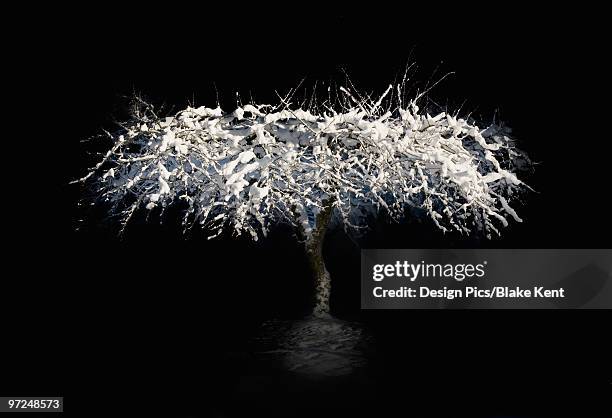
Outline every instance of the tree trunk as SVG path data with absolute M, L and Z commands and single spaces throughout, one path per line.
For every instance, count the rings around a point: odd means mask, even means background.
M 317 216 L 315 229 L 306 243 L 306 250 L 311 269 L 313 273 L 315 284 L 315 304 L 313 310 L 313 316 L 318 317 L 324 317 L 329 315 L 330 311 L 330 293 L 331 289 L 330 276 L 325 266 L 325 262 L 323 256 L 323 245 L 326 232 L 333 210 L 332 205 L 324 205 L 323 209 Z

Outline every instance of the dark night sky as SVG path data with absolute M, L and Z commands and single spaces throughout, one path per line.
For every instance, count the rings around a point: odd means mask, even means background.
M 97 217 L 79 232 L 74 229 L 83 213 L 75 208 L 82 190 L 66 183 L 82 174 L 92 161 L 80 140 L 113 127 L 113 119 L 125 117 L 126 97 L 137 91 L 155 103 L 181 108 L 192 101 L 199 105 L 215 105 L 217 89 L 224 108 L 234 107 L 234 91 L 262 102 L 274 102 L 274 90 L 287 91 L 305 77 L 306 83 L 342 79 L 342 67 L 362 89 L 382 92 L 408 62 L 416 62 L 415 81 L 423 85 L 451 71 L 456 72 L 430 94 L 440 104 L 463 108 L 485 123 L 496 116 L 507 122 L 539 165 L 529 183 L 536 189 L 519 212 L 525 223 L 511 225 L 501 239 L 476 245 L 512 248 L 609 248 L 609 147 L 601 89 L 603 27 L 597 21 L 597 10 L 536 9 L 509 4 L 479 9 L 422 4 L 353 11 L 328 5 L 324 8 L 284 5 L 274 9 L 253 5 L 243 9 L 233 4 L 191 7 L 176 5 L 149 6 L 147 11 L 107 6 L 58 6 L 27 17 L 40 35 L 36 51 L 22 49 L 23 60 L 31 63 L 22 75 L 43 85 L 35 97 L 53 114 L 53 129 L 35 134 L 38 173 L 23 181 L 41 181 L 40 172 L 52 173 L 37 192 L 45 206 L 19 205 L 18 219 L 33 219 L 16 229 L 10 255 L 25 257 L 16 276 L 6 282 L 1 313 L 17 330 L 6 354 L 20 359 L 39 358 L 51 363 L 47 372 L 30 363 L 9 369 L 0 381 L 14 393 L 29 393 L 33 384 L 39 393 L 73 394 L 80 408 L 99 391 L 147 395 L 163 393 L 176 400 L 184 394 L 187 408 L 202 395 L 205 381 L 214 376 L 222 380 L 228 371 L 214 359 L 229 346 L 240 344 L 262 319 L 272 316 L 299 317 L 308 307 L 309 278 L 300 249 L 281 231 L 260 245 L 226 239 L 211 244 L 197 234 L 186 242 L 171 225 L 137 224 L 121 243 Z M 431 367 L 411 371 L 417 380 L 434 384 L 433 375 L 466 375 L 466 385 L 483 389 L 496 384 L 510 394 L 520 384 L 542 393 L 542 399 L 559 399 L 572 390 L 598 395 L 608 374 L 603 327 L 608 319 L 598 312 L 421 312 L 365 317 L 385 340 L 397 326 L 404 336 L 391 345 L 411 347 L 414 339 L 425 345 L 417 351 Z M 467 245 L 420 227 L 381 227 L 369 243 L 382 247 L 437 247 Z M 333 299 L 338 313 L 350 317 L 359 316 L 357 268 L 337 275 Z M 326 248 L 331 270 L 358 263 L 359 250 L 340 234 L 332 234 Z M 435 360 L 447 358 L 447 345 L 458 338 L 464 345 L 457 350 L 463 365 L 444 366 Z M 32 202 L 29 186 L 22 187 L 15 202 Z M 227 252 L 241 253 L 241 263 L 225 263 Z M 178 266 L 170 260 L 180 254 L 189 260 Z M 157 246 L 167 248 L 165 257 L 154 253 Z M 498 374 L 481 364 L 499 364 Z M 400 359 L 399 347 L 388 351 Z M 215 295 L 235 291 L 230 298 Z M 30 334 L 34 324 L 40 335 Z M 250 267 L 257 261 L 264 269 Z

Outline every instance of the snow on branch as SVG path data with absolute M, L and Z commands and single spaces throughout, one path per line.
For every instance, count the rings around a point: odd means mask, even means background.
M 495 124 L 483 129 L 467 120 L 443 112 L 433 116 L 421 111 L 416 100 L 385 110 L 381 105 L 391 87 L 377 100 L 356 98 L 347 88 L 340 89 L 347 99 L 341 109 L 319 111 L 295 109 L 283 98 L 280 109 L 265 105 L 245 105 L 227 114 L 219 108 L 189 107 L 173 116 L 158 118 L 150 105 L 143 103 L 119 132 L 110 135 L 112 145 L 96 166 L 79 181 L 93 184 L 97 196 L 111 205 L 111 210 L 126 224 L 140 208 L 162 211 L 170 205 L 183 204 L 185 226 L 200 224 L 217 236 L 228 226 L 237 234 L 246 232 L 254 239 L 266 234 L 274 223 L 287 222 L 302 230 L 308 236 L 316 225 L 317 214 L 327 205 L 334 207 L 334 215 L 346 228 L 363 226 L 371 215 L 385 210 L 394 220 L 405 216 L 407 207 L 419 208 L 443 231 L 454 230 L 467 234 L 476 231 L 499 233 L 499 225 L 506 226 L 510 218 L 518 222 L 522 220 L 509 204 L 525 186 L 516 174 L 528 160 L 516 147 L 506 128 Z

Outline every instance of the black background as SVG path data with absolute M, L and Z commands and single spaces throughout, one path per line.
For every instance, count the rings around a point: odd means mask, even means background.
M 69 409 L 83 417 L 114 409 L 103 397 L 119 396 L 118 404 L 133 411 L 168 411 L 205 416 L 228 402 L 228 392 L 241 370 L 224 355 L 239 349 L 265 318 L 297 318 L 308 312 L 310 279 L 300 247 L 282 229 L 260 244 L 226 238 L 209 243 L 196 230 L 185 240 L 170 218 L 165 224 L 136 222 L 121 242 L 101 214 L 76 208 L 84 190 L 67 182 L 82 175 L 95 159 L 81 140 L 114 128 L 113 119 L 125 119 L 129 96 L 136 91 L 155 103 L 181 108 L 188 104 L 214 106 L 218 95 L 223 109 L 234 107 L 236 90 L 246 102 L 251 94 L 258 102 L 276 102 L 274 91 L 285 92 L 306 76 L 305 86 L 318 81 L 343 81 L 342 67 L 364 91 L 381 91 L 412 62 L 416 62 L 415 82 L 422 87 L 451 71 L 455 72 L 429 94 L 436 102 L 471 113 L 485 124 L 496 117 L 508 122 L 538 166 L 528 182 L 537 192 L 530 195 L 519 212 L 525 223 L 511 225 L 500 239 L 467 242 L 438 234 L 428 225 L 377 226 L 361 246 L 407 248 L 477 245 L 504 248 L 609 248 L 609 136 L 602 80 L 605 69 L 602 12 L 589 7 L 540 8 L 507 4 L 479 8 L 438 4 L 372 5 L 225 5 L 61 6 L 21 14 L 36 39 L 25 48 L 16 47 L 22 78 L 15 82 L 27 104 L 15 106 L 28 119 L 20 125 L 19 138 L 34 155 L 25 159 L 7 149 L 4 159 L 18 184 L 9 205 L 15 213 L 6 218 L 11 237 L 2 289 L 2 394 L 64 395 Z M 373 396 L 381 416 L 403 411 L 401 416 L 492 416 L 496 414 L 604 416 L 603 401 L 610 391 L 608 313 L 595 311 L 407 312 L 375 312 L 366 314 L 359 312 L 358 247 L 339 231 L 328 234 L 325 253 L 334 282 L 332 301 L 337 316 L 364 321 L 379 338 L 379 395 Z M 322 414 L 338 405 L 321 405 Z M 409 366 L 405 359 L 419 359 Z

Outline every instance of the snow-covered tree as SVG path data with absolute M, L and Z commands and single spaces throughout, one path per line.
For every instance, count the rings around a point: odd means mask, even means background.
M 280 221 L 292 225 L 303 239 L 316 283 L 315 316 L 329 313 L 330 279 L 322 255 L 323 240 L 330 222 L 352 229 L 363 228 L 369 219 L 383 211 L 393 219 L 402 219 L 410 208 L 417 208 L 441 230 L 469 234 L 477 230 L 489 237 L 509 220 L 522 221 L 510 204 L 525 186 L 515 175 L 527 160 L 517 148 L 507 129 L 496 123 L 482 130 L 471 121 L 445 112 L 431 115 L 418 109 L 419 97 L 403 104 L 401 99 L 392 100 L 389 96 L 400 97 L 400 86 L 390 86 L 378 100 L 365 99 L 346 88 L 340 88 L 341 104 L 333 109 L 328 101 L 306 110 L 292 106 L 289 97 L 281 98 L 279 106 L 248 104 L 226 113 L 221 108 L 189 107 L 171 116 L 159 117 L 152 107 L 140 101 L 131 118 L 118 132 L 109 134 L 112 144 L 99 162 L 79 181 L 91 184 L 100 199 L 110 205 L 112 214 L 120 216 L 123 228 L 140 209 L 163 213 L 171 204 L 184 208 L 184 226 L 201 225 L 214 237 L 228 230 L 238 235 L 245 233 L 256 240 Z

